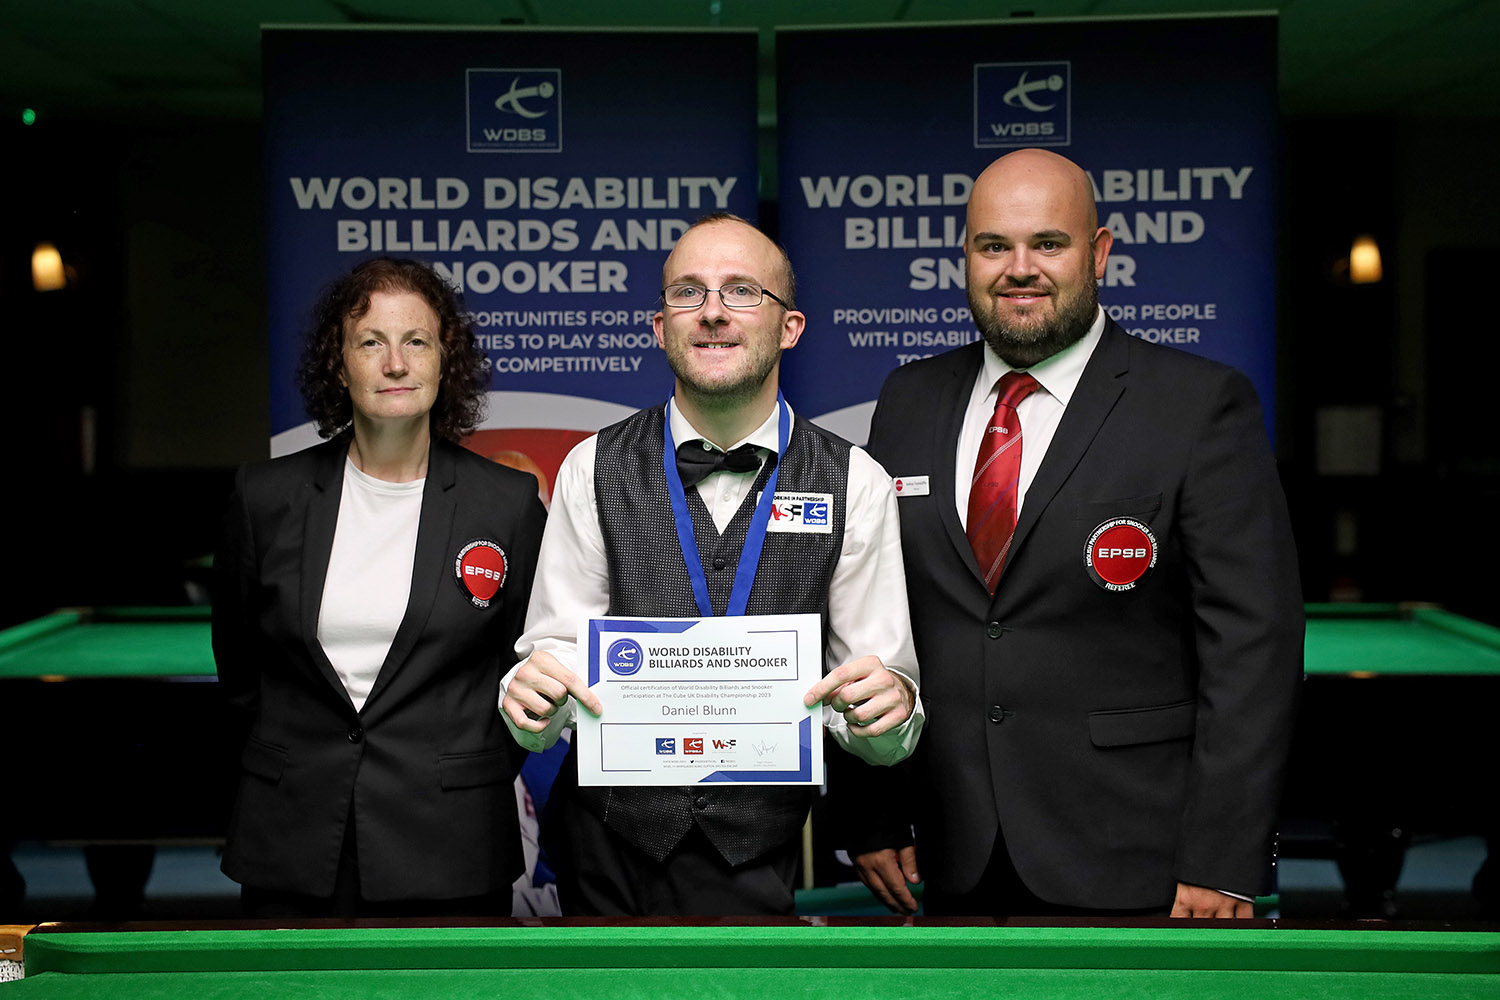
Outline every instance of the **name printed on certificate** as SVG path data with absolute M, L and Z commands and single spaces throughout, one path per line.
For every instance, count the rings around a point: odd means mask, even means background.
M 580 623 L 580 649 L 585 652 L 588 683 L 604 704 L 601 717 L 580 709 L 575 729 L 581 785 L 686 785 L 714 783 L 817 785 L 823 778 L 822 706 L 804 707 L 803 696 L 823 676 L 821 622 L 817 614 L 660 619 L 594 618 Z

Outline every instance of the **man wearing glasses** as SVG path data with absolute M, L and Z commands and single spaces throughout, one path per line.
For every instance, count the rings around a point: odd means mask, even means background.
M 577 701 L 597 715 L 602 705 L 576 670 L 576 623 L 605 614 L 660 618 L 739 614 L 820 613 L 824 619 L 825 677 L 806 694 L 806 705 L 824 704 L 824 725 L 842 748 L 873 764 L 889 765 L 909 755 L 923 725 L 892 482 L 867 454 L 791 413 L 778 391 L 780 354 L 798 343 L 806 317 L 795 309 L 793 269 L 780 247 L 739 217 L 718 213 L 701 219 L 682 236 L 664 266 L 662 304 L 653 328 L 675 378 L 674 396 L 580 442 L 560 468 L 524 633 L 516 646 L 522 661 L 506 678 L 502 710 L 519 744 L 533 750 L 548 748 L 574 718 Z M 543 824 L 543 842 L 558 873 L 560 904 L 568 915 L 789 914 L 802 826 L 814 791 L 801 786 L 578 787 L 575 750 L 554 787 Z M 773 493 L 817 494 L 829 498 L 829 531 L 783 531 L 754 515 L 774 472 Z M 674 467 L 664 463 L 668 430 L 678 456 Z M 692 521 L 674 518 L 674 478 L 678 498 Z M 741 569 L 759 541 L 759 563 Z

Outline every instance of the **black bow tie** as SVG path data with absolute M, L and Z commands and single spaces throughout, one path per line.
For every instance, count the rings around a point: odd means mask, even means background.
M 684 488 L 692 487 L 713 473 L 720 471 L 743 473 L 757 470 L 761 463 L 758 449 L 754 445 L 744 444 L 726 453 L 715 450 L 705 450 L 703 441 L 690 441 L 678 446 L 676 454 L 677 466 Z

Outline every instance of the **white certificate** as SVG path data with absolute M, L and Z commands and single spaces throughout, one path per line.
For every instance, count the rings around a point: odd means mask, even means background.
M 680 619 L 598 618 L 582 621 L 578 638 L 586 657 L 588 683 L 604 704 L 598 719 L 580 707 L 576 727 L 580 785 L 819 784 L 823 778 L 821 704 L 807 709 L 802 697 L 822 676 L 821 621 L 815 614 Z

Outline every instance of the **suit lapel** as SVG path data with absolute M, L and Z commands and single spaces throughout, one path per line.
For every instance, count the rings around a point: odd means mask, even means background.
M 431 446 L 420 514 L 409 600 L 405 613 L 365 704 L 366 714 L 399 672 L 425 629 L 445 571 L 449 569 L 447 557 L 455 513 L 455 494 L 456 464 L 451 449 L 458 447 L 435 439 Z
M 323 446 L 311 486 L 310 497 L 305 515 L 301 572 L 301 624 L 302 636 L 310 661 L 352 711 L 353 705 L 344 686 L 316 638 L 323 594 L 339 510 L 347 445 L 345 438 L 339 437 Z
M 1012 545 L 1000 580 L 1023 555 L 1025 543 L 1030 531 L 1083 456 L 1126 387 L 1121 378 L 1129 368 L 1129 337 L 1111 320 L 1107 320 L 1102 338 L 1086 366 L 1033 481 L 1028 489 Z
M 947 491 L 937 499 L 937 507 L 949 540 L 976 580 L 983 586 L 984 579 L 953 501 L 954 489 L 959 475 L 972 477 L 972 469 L 960 470 L 956 469 L 956 449 L 973 386 L 983 362 L 984 343 L 980 341 L 954 354 L 955 363 L 939 390 L 939 397 L 935 402 L 938 412 L 946 416 L 938 423 L 932 445 L 936 473 L 931 480 Z

